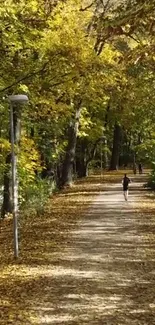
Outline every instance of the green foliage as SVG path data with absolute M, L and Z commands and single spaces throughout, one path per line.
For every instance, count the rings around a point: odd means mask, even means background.
M 145 186 L 146 187 L 151 188 L 149 189 L 155 190 L 155 162 L 153 163 L 152 164 L 152 169 L 151 173 L 149 177 L 149 179 Z
M 154 64 L 155 60 L 154 51 L 154 0 L 150 3 L 146 1 L 107 1 L 106 5 L 102 2 L 97 1 L 87 8 L 87 1 L 74 0 L 47 2 L 36 0 L 19 0 L 21 1 L 11 0 L 0 4 L 0 28 L 1 32 L 0 93 L 1 98 L 0 111 L 0 164 L 1 184 L 6 165 L 5 160 L 10 151 L 9 136 L 9 118 L 7 101 L 2 97 L 14 93 L 27 93 L 31 103 L 23 109 L 22 118 L 22 139 L 20 144 L 19 165 L 19 178 L 21 201 L 25 199 L 28 189 L 37 194 L 35 182 L 39 188 L 40 184 L 36 178 L 36 171 L 39 172 L 48 165 L 58 167 L 62 164 L 68 141 L 68 129 L 75 121 L 76 101 L 79 97 L 82 106 L 78 136 L 77 156 L 87 160 L 98 158 L 100 154 L 100 138 L 104 135 L 107 140 L 107 144 L 103 149 L 103 155 L 107 151 L 109 157 L 112 147 L 114 126 L 116 122 L 121 126 L 129 144 L 123 144 L 131 154 L 135 151 L 140 160 L 144 157 L 146 162 L 154 161 L 155 153 L 153 132 L 155 119 L 154 108 L 155 97 L 154 93 L 155 81 Z M 83 157 L 81 145 L 85 146 L 86 157 Z M 122 148 L 121 157 L 125 154 Z
M 37 213 L 37 215 L 43 214 L 44 212 L 45 205 L 46 205 L 50 195 L 55 189 L 55 183 L 44 180 L 38 177 L 35 178 L 37 179 L 35 179 L 24 187 L 24 192 L 22 188 L 22 198 L 20 195 L 21 204 L 21 208 L 24 214 L 31 213 Z
M 148 139 L 146 138 L 144 142 L 139 145 L 135 147 L 136 151 L 137 154 L 140 160 L 145 162 L 146 163 L 151 164 L 155 157 L 155 140 L 154 138 Z

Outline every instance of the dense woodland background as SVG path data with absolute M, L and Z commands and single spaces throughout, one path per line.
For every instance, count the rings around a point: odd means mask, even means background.
M 2 202 L 1 215 L 3 217 L 12 212 L 10 184 L 10 167 L 11 159 L 9 106 L 6 96 L 14 94 L 27 94 L 29 98 L 29 104 L 24 107 L 16 107 L 14 117 L 16 142 L 19 149 L 18 157 L 19 193 L 21 209 L 25 210 L 31 207 L 40 212 L 52 191 L 71 185 L 75 178 L 87 176 L 88 170 L 96 168 L 115 170 L 120 167 L 129 166 L 133 167 L 140 162 L 145 166 L 153 169 L 155 158 L 155 132 L 154 128 L 155 110 L 155 0 L 149 0 L 56 0 L 7 0 L 0 4 L 0 51 L 1 57 L 0 68 L 0 176 L 1 198 Z M 154 184 L 154 172 L 152 172 L 152 184 Z

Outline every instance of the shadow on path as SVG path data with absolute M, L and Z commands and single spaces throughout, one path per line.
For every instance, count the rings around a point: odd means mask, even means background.
M 155 278 L 155 216 L 150 213 L 142 213 L 137 210 L 138 203 L 147 201 L 146 194 L 143 185 L 146 176 L 134 178 L 129 190 L 129 202 L 124 201 L 119 175 L 116 183 L 112 182 L 107 184 L 107 180 L 96 178 L 93 184 L 82 182 L 72 189 L 59 195 L 59 197 L 65 197 L 64 210 L 71 214 L 84 205 L 83 201 L 75 201 L 73 197 L 79 195 L 88 197 L 95 193 L 97 195 L 87 212 L 77 223 L 69 217 L 63 224 L 62 215 L 58 218 L 59 213 L 63 211 L 61 206 L 54 205 L 51 217 L 34 220 L 33 228 L 30 223 L 23 230 L 27 234 L 23 239 L 22 252 L 25 256 L 25 261 L 21 260 L 21 268 L 14 265 L 10 266 L 11 277 L 9 271 L 5 276 L 5 286 L 0 284 L 1 299 L 0 312 L 1 324 L 30 325 L 118 325 L 150 325 L 155 324 L 155 296 L 154 292 Z M 54 227 L 54 220 L 60 223 L 60 227 Z M 38 247 L 44 253 L 38 254 Z M 11 309 L 14 314 L 14 319 L 10 313 Z M 29 244 L 25 243 L 29 236 Z M 37 313 L 39 320 L 34 317 Z M 4 319 L 8 318 L 8 324 Z
M 155 221 L 152 215 L 142 215 L 136 212 L 134 205 L 135 201 L 145 200 L 145 193 L 143 190 L 143 184 L 139 180 L 131 185 L 129 199 L 128 203 L 124 201 L 120 185 L 113 184 L 98 195 L 85 217 L 72 232 L 64 251 L 55 262 L 55 266 L 51 271 L 51 276 L 49 276 L 49 284 L 48 293 L 43 291 L 43 295 L 47 294 L 47 303 L 40 306 L 41 310 L 41 324 L 64 324 L 69 325 L 92 324 L 125 325 L 129 324 L 142 325 L 146 324 L 150 325 L 155 323 L 155 296 L 154 292 L 155 276 Z

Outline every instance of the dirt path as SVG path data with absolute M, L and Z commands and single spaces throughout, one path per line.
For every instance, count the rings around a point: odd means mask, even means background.
M 40 303 L 40 313 L 41 325 L 50 324 L 78 325 L 87 324 L 124 325 L 128 324 L 137 325 L 150 325 L 155 324 L 155 238 L 154 234 L 155 224 L 155 218 L 151 215 L 147 214 L 143 215 L 136 212 L 136 204 L 141 200 L 143 203 L 145 199 L 145 192 L 142 187 L 143 184 L 132 182 L 128 203 L 124 201 L 121 190 L 120 185 L 112 184 L 104 191 L 98 195 L 85 217 L 78 223 L 77 228 L 73 230 L 64 250 L 57 258 L 53 267 L 49 266 L 49 288 L 42 294 L 48 298 L 45 304 Z

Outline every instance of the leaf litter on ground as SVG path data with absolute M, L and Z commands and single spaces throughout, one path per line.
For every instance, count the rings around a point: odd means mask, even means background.
M 42 293 L 47 291 L 49 284 L 49 276 L 52 276 L 52 266 L 58 264 L 60 255 L 62 254 L 66 244 L 71 239 L 69 233 L 71 229 L 75 226 L 77 222 L 82 216 L 95 196 L 103 189 L 102 179 L 97 175 L 84 180 L 78 181 L 71 188 L 67 188 L 59 193 L 53 195 L 48 202 L 43 215 L 36 215 L 33 211 L 29 214 L 19 215 L 19 258 L 15 261 L 13 250 L 13 221 L 11 216 L 5 219 L 0 221 L 0 258 L 1 262 L 0 267 L 0 315 L 1 325 L 11 324 L 18 325 L 24 324 L 27 325 L 39 324 L 38 315 Z
M 70 233 L 75 227 L 77 223 L 82 217 L 89 206 L 94 199 L 96 195 L 105 190 L 108 184 L 114 182 L 120 182 L 123 172 L 119 173 L 108 173 L 105 175 L 94 175 L 82 180 L 78 180 L 71 188 L 67 188 L 59 193 L 53 195 L 49 200 L 43 215 L 37 215 L 32 213 L 28 215 L 19 215 L 19 259 L 15 260 L 13 254 L 13 222 L 11 217 L 5 219 L 0 221 L 0 247 L 1 245 L 0 256 L 1 261 L 0 270 L 0 315 L 1 325 L 11 324 L 20 325 L 40 325 L 39 314 L 41 309 L 45 308 L 44 301 L 48 309 L 49 287 L 58 285 L 58 280 L 52 280 L 57 270 L 59 270 L 60 261 L 63 255 L 63 252 L 68 242 L 72 240 Z M 148 209 L 154 212 L 155 206 L 154 202 L 151 197 L 143 206 L 144 210 Z M 134 207 L 140 213 L 142 206 L 139 205 Z M 57 293 L 59 296 L 59 289 Z

